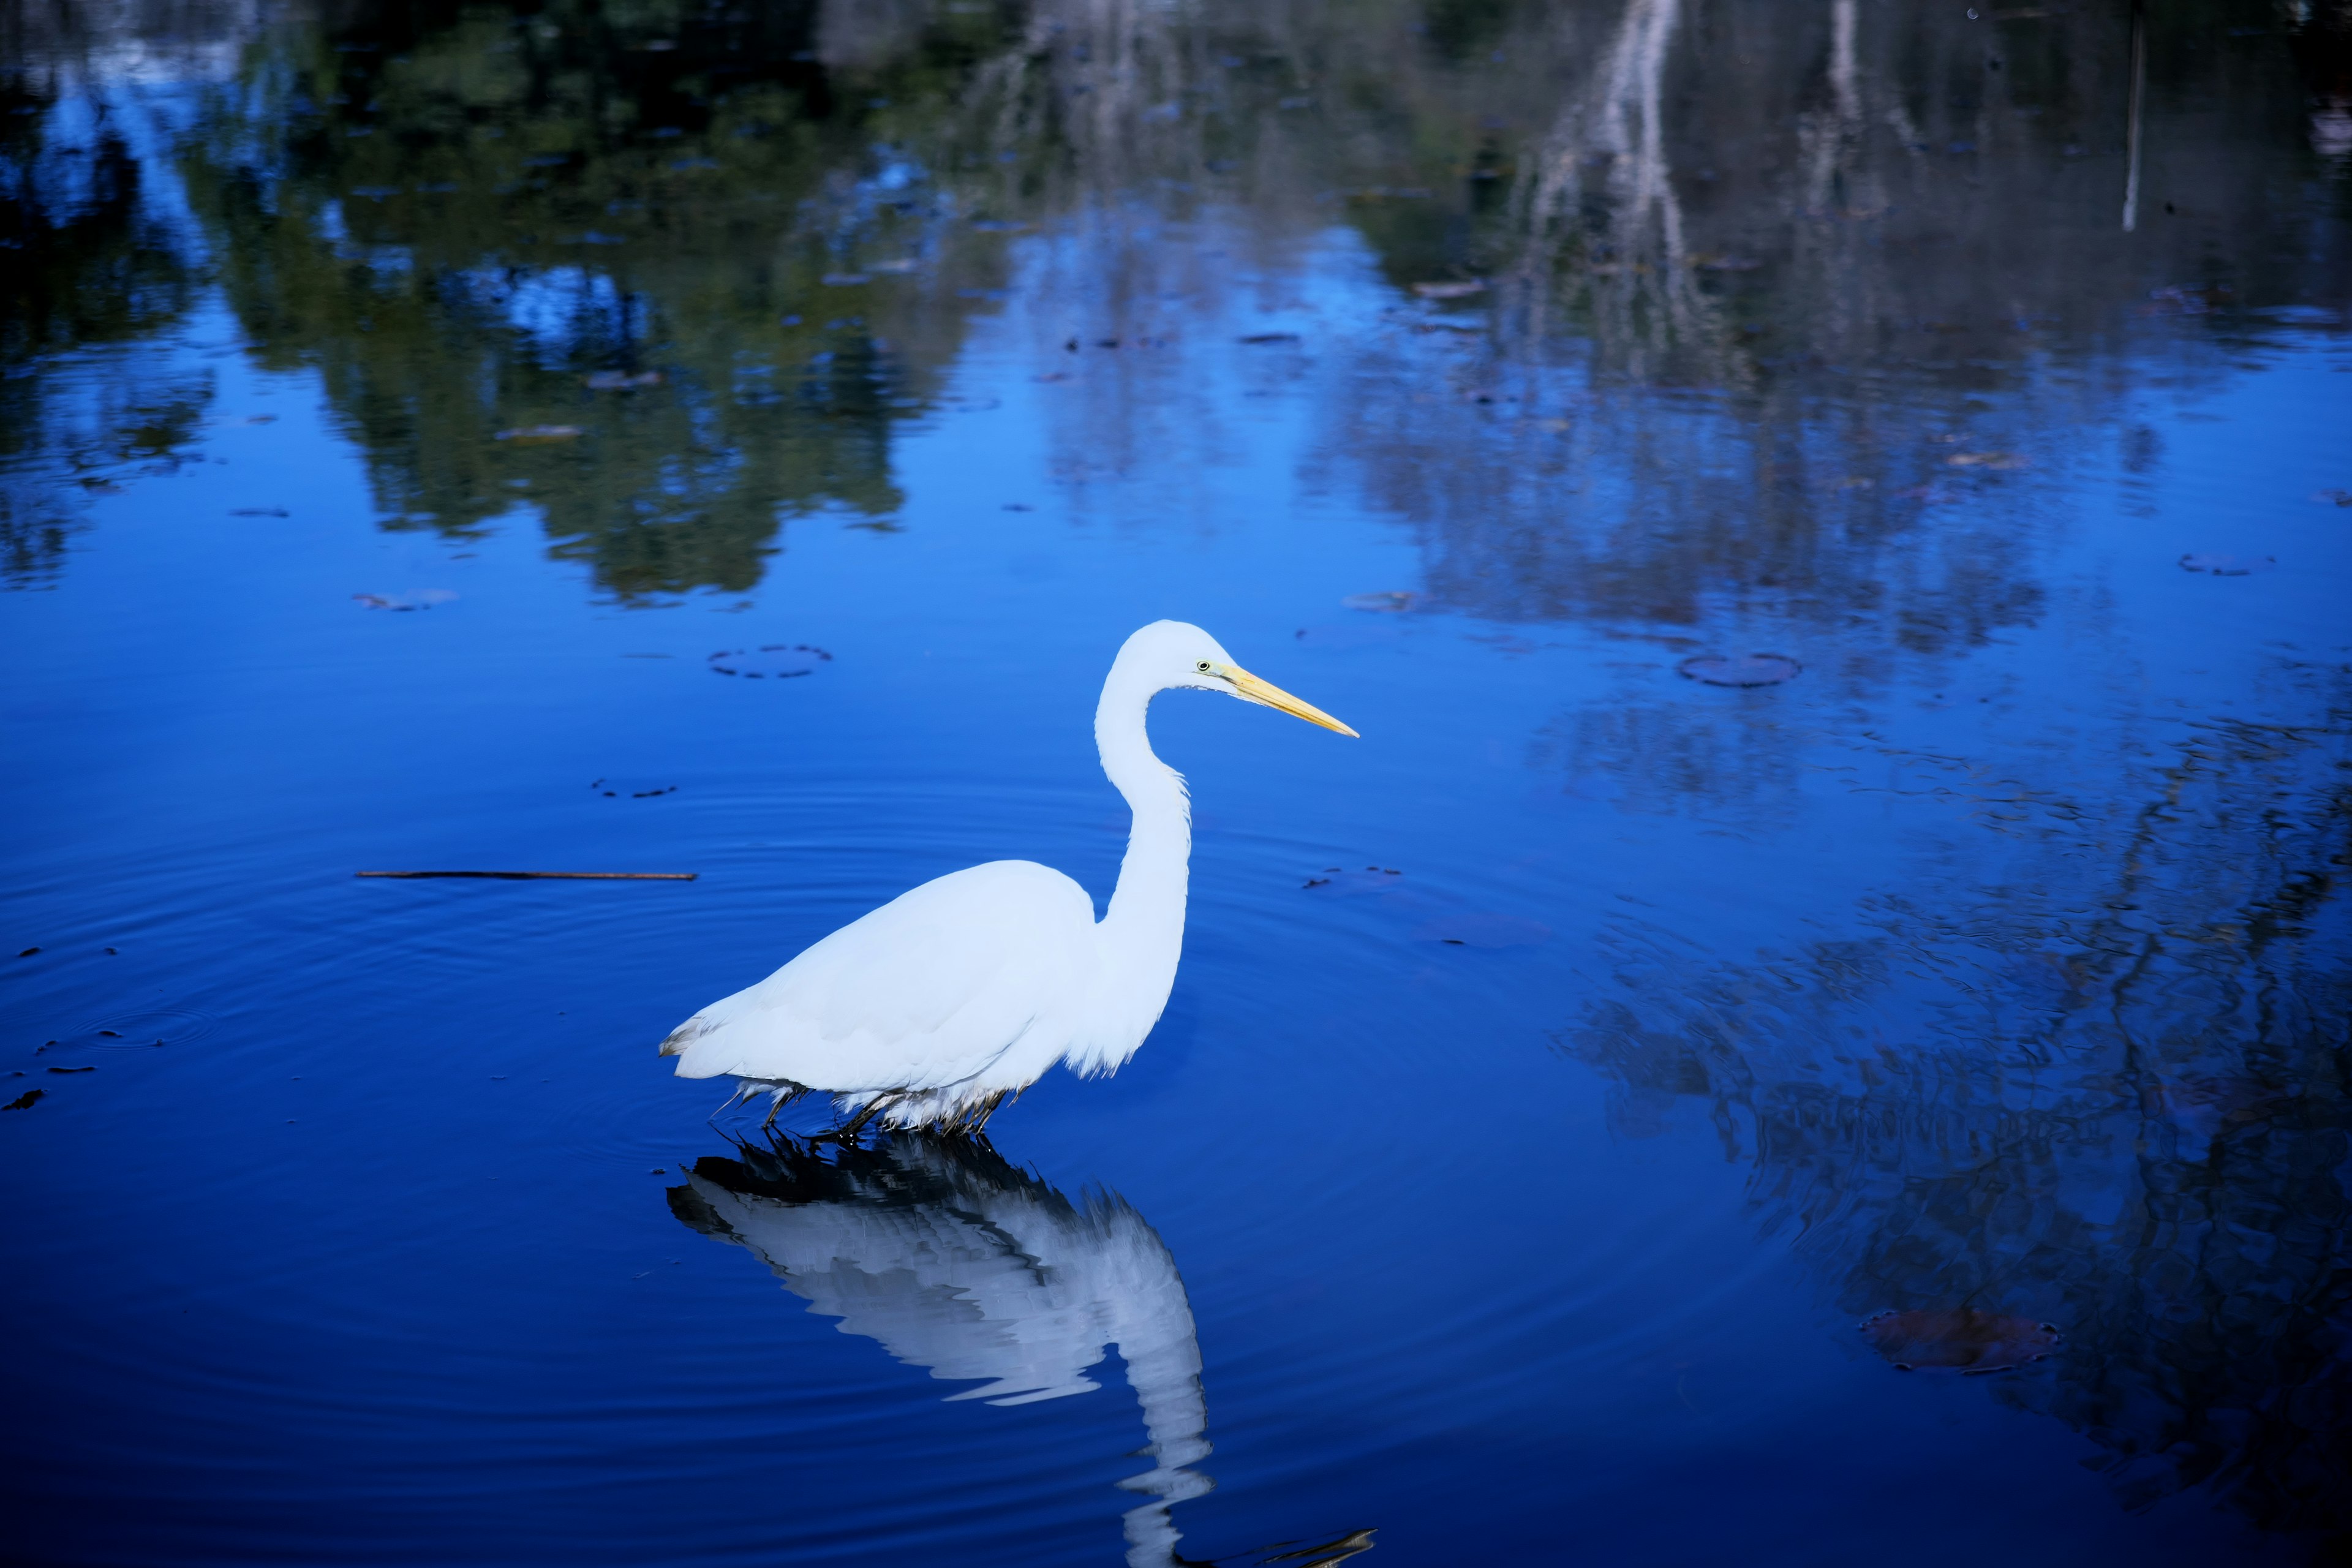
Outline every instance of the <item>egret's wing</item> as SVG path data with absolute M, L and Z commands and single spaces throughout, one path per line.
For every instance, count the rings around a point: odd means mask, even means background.
M 810 947 L 764 981 L 708 1007 L 674 1032 L 662 1049 L 680 1057 L 677 1075 L 695 1079 L 730 1075 L 789 1081 L 828 1091 L 940 1088 L 963 1081 L 982 1069 L 1025 1031 L 1066 1011 L 1089 979 L 1096 939 L 1091 900 L 1070 878 L 1035 863 L 1001 860 L 960 871 L 916 888 Z

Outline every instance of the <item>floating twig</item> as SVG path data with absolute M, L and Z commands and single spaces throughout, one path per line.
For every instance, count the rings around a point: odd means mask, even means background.
M 353 874 L 360 878 L 418 879 L 446 878 L 503 879 L 639 879 L 695 880 L 699 873 L 659 873 L 639 872 L 506 870 L 361 870 Z

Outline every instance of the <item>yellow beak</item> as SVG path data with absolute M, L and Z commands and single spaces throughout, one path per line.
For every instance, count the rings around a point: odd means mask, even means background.
M 1236 667 L 1227 667 L 1224 673 L 1239 695 L 1245 700 L 1269 707 L 1349 737 L 1360 738 L 1353 729 L 1314 706 Z

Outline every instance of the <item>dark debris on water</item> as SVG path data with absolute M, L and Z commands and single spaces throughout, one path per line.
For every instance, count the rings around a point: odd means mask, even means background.
M 2178 563 L 2184 570 L 2193 573 L 2222 576 L 2248 575 L 2271 570 L 2276 566 L 2275 557 L 2242 555 L 2223 552 L 2191 552 L 2180 556 Z
M 17 1110 L 28 1109 L 47 1095 L 47 1090 L 37 1089 L 27 1091 L 4 1106 L 0 1106 L 0 1110 Z
M 1972 1375 L 2009 1371 L 2042 1359 L 2057 1347 L 2061 1337 L 2054 1324 L 1969 1308 L 1880 1312 L 1857 1326 L 1875 1351 L 1897 1370 L 1948 1369 Z

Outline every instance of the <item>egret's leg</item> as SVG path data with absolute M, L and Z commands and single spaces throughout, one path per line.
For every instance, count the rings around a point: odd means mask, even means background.
M 859 1131 L 866 1122 L 894 1101 L 904 1097 L 904 1091 L 891 1091 L 877 1095 L 864 1107 L 852 1121 L 837 1131 L 834 1136 L 845 1142 L 854 1142 Z
M 719 1118 L 748 1096 L 751 1086 L 739 1082 L 737 1087 L 721 1105 L 714 1110 L 707 1120 L 711 1124 L 715 1125 Z
M 774 1100 L 770 1111 L 761 1125 L 761 1131 L 766 1132 L 771 1130 L 778 1115 L 786 1106 L 795 1103 L 809 1091 L 804 1089 L 787 1083 L 773 1089 Z

